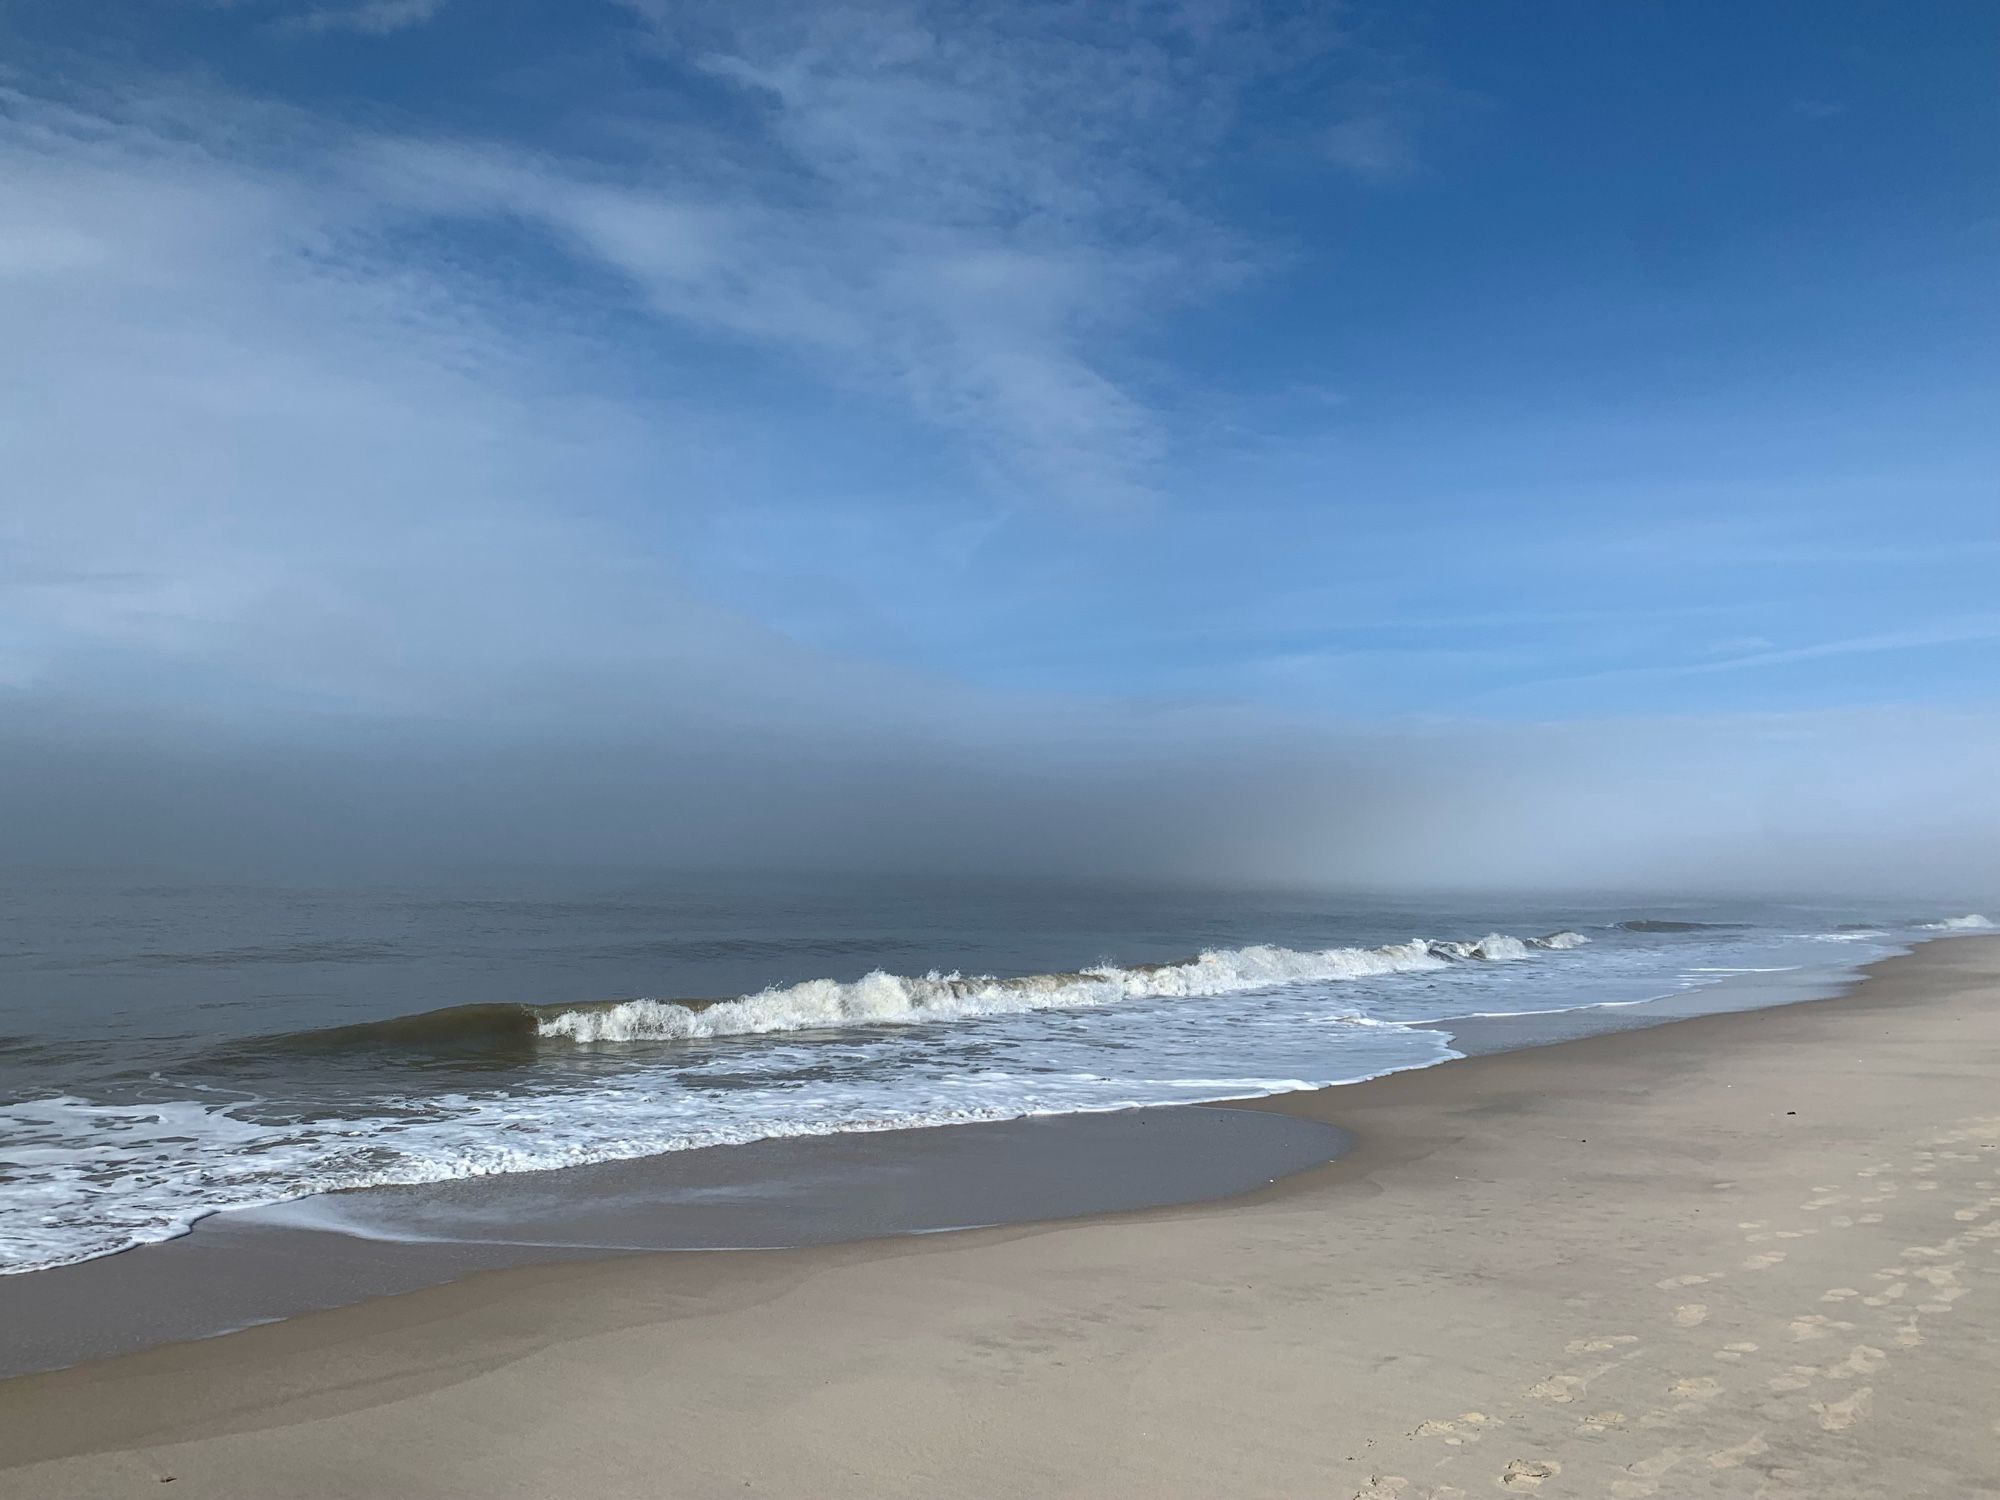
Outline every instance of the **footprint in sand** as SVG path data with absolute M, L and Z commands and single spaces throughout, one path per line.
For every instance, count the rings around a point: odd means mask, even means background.
M 1715 1398 L 1723 1389 L 1720 1382 L 1710 1377 L 1698 1376 L 1678 1379 L 1668 1389 L 1668 1394 L 1679 1399 L 1681 1404 L 1679 1409 L 1690 1409 Z
M 1353 1500 L 1401 1500 L 1407 1493 L 1410 1482 L 1406 1477 L 1376 1474 L 1372 1476 L 1366 1486 L 1354 1493 Z
M 1663 1279 L 1655 1283 L 1656 1289 L 1670 1291 L 1689 1286 L 1704 1284 L 1716 1278 L 1710 1275 L 1698 1274 L 1684 1274 Z
M 1923 1341 L 1923 1337 L 1913 1322 L 1896 1330 L 1894 1340 L 1899 1347 L 1910 1348 L 1920 1345 Z
M 1833 1432 L 1845 1430 L 1866 1415 L 1872 1396 L 1872 1388 L 1862 1387 L 1840 1402 L 1813 1403 L 1812 1409 L 1822 1430 Z
M 1696 1327 L 1705 1322 L 1708 1316 L 1708 1309 L 1705 1304 L 1691 1303 L 1682 1305 L 1676 1308 L 1673 1315 L 1673 1322 L 1678 1326 L 1684 1328 Z
M 1671 1448 L 1627 1466 L 1626 1473 L 1633 1477 L 1612 1481 L 1611 1494 L 1614 1500 L 1639 1500 L 1659 1493 L 1659 1479 L 1681 1461 L 1682 1450 Z
M 1767 1452 L 1769 1447 L 1760 1431 L 1743 1442 L 1707 1455 L 1707 1463 L 1717 1470 L 1738 1468 L 1749 1459 Z
M 1565 1346 L 1565 1352 L 1570 1355 L 1607 1352 L 1619 1346 L 1632 1344 L 1638 1342 L 1637 1335 L 1607 1335 L 1595 1338 L 1570 1340 Z
M 1908 1274 L 1914 1279 L 1923 1281 L 1935 1288 L 1948 1288 L 1954 1286 L 1957 1281 L 1957 1271 L 1963 1268 L 1964 1262 L 1956 1262 L 1948 1266 L 1912 1268 Z
M 1867 1225 L 1881 1224 L 1884 1220 L 1884 1215 L 1878 1212 L 1870 1212 L 1856 1215 L 1856 1223 Z
M 1625 1414 L 1615 1410 L 1607 1410 L 1594 1413 L 1580 1420 L 1578 1424 L 1579 1431 L 1589 1434 L 1600 1434 L 1606 1431 L 1623 1428 L 1626 1422 Z
M 1727 1362 L 1739 1362 L 1745 1354 L 1756 1352 L 1759 1346 L 1753 1342 L 1730 1343 L 1714 1353 L 1714 1358 Z
M 1364 1487 L 1353 1492 L 1352 1500 L 1466 1500 L 1466 1491 L 1455 1486 L 1443 1485 L 1418 1489 L 1412 1488 L 1412 1481 L 1403 1476 L 1374 1474 Z
M 1583 1391 L 1585 1383 L 1581 1378 L 1565 1375 L 1555 1375 L 1541 1381 L 1529 1389 L 1528 1395 L 1541 1399 L 1563 1404 L 1571 1403 Z
M 1765 1251 L 1747 1258 L 1743 1263 L 1744 1268 L 1750 1270 L 1760 1270 L 1767 1269 L 1786 1260 L 1786 1251 Z
M 1823 1293 L 1820 1300 L 1824 1302 L 1837 1302 L 1860 1296 L 1858 1289 L 1847 1287 L 1836 1287 Z
M 1530 1492 L 1539 1489 L 1543 1482 L 1561 1473 L 1561 1465 L 1554 1461 L 1527 1460 L 1517 1458 L 1509 1463 L 1499 1478 L 1500 1484 L 1511 1489 Z
M 1459 1424 L 1449 1421 L 1434 1419 L 1421 1423 L 1412 1433 L 1412 1437 L 1439 1437 L 1445 1445 L 1456 1447 L 1481 1441 L 1481 1435 L 1477 1430 L 1460 1433 Z M 1476 1417 L 1480 1414 L 1471 1414 Z
M 1888 1358 L 1881 1349 L 1865 1345 L 1856 1345 L 1844 1360 L 1825 1368 L 1825 1375 L 1834 1378 L 1851 1378 L 1870 1374 Z
M 1902 1260 L 1940 1260 L 1952 1253 L 1957 1247 L 1956 1238 L 1937 1246 L 1915 1246 L 1907 1247 L 1899 1253 Z
M 1794 1365 L 1790 1367 L 1787 1373 L 1773 1378 L 1767 1382 L 1767 1388 L 1774 1392 L 1780 1393 L 1801 1390 L 1811 1385 L 1818 1372 L 1815 1366 Z

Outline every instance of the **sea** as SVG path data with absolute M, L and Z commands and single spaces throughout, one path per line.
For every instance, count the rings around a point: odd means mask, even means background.
M 243 883 L 94 870 L 8 870 L 0 887 L 0 1275 L 64 1265 L 183 1235 L 206 1216 L 358 1187 L 447 1182 L 779 1140 L 1220 1100 L 1348 1083 L 1460 1056 L 1453 1028 L 1486 1018 L 1637 1006 L 1765 975 L 1837 976 L 1939 934 L 1994 925 L 1965 901 L 1711 899 L 1681 894 L 1383 895 L 988 880 L 617 874 L 441 879 L 400 885 Z M 1799 999 L 1808 985 L 1758 993 Z

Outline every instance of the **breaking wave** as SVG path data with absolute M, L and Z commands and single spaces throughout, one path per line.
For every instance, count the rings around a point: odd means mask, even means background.
M 634 999 L 553 1005 L 485 1004 L 454 1007 L 384 1020 L 261 1039 L 251 1047 L 294 1053 L 388 1052 L 502 1060 L 530 1058 L 539 1045 L 668 1042 L 879 1025 L 904 1025 L 1045 1010 L 1099 1007 L 1125 1001 L 1211 997 L 1296 984 L 1350 980 L 1440 969 L 1459 962 L 1517 962 L 1540 950 L 1567 950 L 1589 942 L 1581 933 L 1565 930 L 1525 940 L 1497 932 L 1471 941 L 1419 939 L 1380 947 L 1304 951 L 1269 945 L 1212 950 L 1178 961 L 1009 977 L 938 973 L 907 977 L 877 970 L 853 982 L 824 978 L 727 999 Z
M 1302 951 L 1267 945 L 1211 951 L 1177 962 L 1008 978 L 933 973 L 919 978 L 878 972 L 850 982 L 821 979 L 700 1006 L 650 999 L 562 1011 L 539 1020 L 538 1035 L 582 1043 L 707 1038 L 878 1024 L 905 1024 L 1048 1009 L 1093 1007 L 1133 1000 L 1207 997 L 1302 983 L 1339 981 L 1434 969 L 1462 961 L 1508 962 L 1529 957 L 1532 947 L 1571 947 L 1584 940 L 1578 933 L 1560 933 L 1528 941 L 1496 933 L 1472 942 L 1419 940 L 1380 947 Z
M 1923 930 L 1940 931 L 1981 931 L 1994 929 L 1996 925 L 1992 919 L 1980 914 L 1972 913 L 1917 925 Z

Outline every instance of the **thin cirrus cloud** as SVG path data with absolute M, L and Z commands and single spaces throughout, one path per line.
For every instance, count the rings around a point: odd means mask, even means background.
M 1892 631 L 1782 647 L 1762 637 L 1715 643 L 1711 659 L 1626 667 L 1530 685 L 1535 687 L 1568 686 L 1619 681 L 1700 677 L 1851 657 L 1922 651 L 1936 648 L 1990 643 L 2000 639 L 2000 615 L 1975 615 L 1939 620 Z
M 1109 24 L 1058 27 L 910 8 L 665 7 L 633 6 L 658 45 L 731 94 L 747 123 L 732 144 L 755 168 L 732 171 L 728 153 L 705 152 L 698 168 L 669 133 L 644 166 L 613 172 L 591 163 L 526 156 L 490 142 L 384 142 L 377 151 L 387 195 L 419 212 L 495 216 L 538 224 L 574 254 L 627 278 L 656 317 L 759 342 L 833 379 L 889 394 L 963 443 L 992 479 L 1040 496 L 1091 507 L 1128 507 L 1152 495 L 1168 440 L 1125 342 L 1168 309 L 1240 278 L 1257 253 L 1187 205 L 1185 184 L 1233 121 L 1237 95 L 1277 62 L 1258 30 L 1148 6 L 1155 32 Z

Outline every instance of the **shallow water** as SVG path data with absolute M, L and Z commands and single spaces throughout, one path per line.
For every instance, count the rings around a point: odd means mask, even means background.
M 1236 1097 L 1348 1081 L 1451 1057 L 1451 1020 L 1636 1002 L 1729 978 L 1884 957 L 1963 909 L 1570 897 L 1408 899 L 925 882 L 627 881 L 303 890 L 17 871 L 0 894 L 0 1269 L 28 1271 L 171 1237 L 207 1213 L 359 1185 L 433 1182 L 614 1161 L 722 1144 Z

